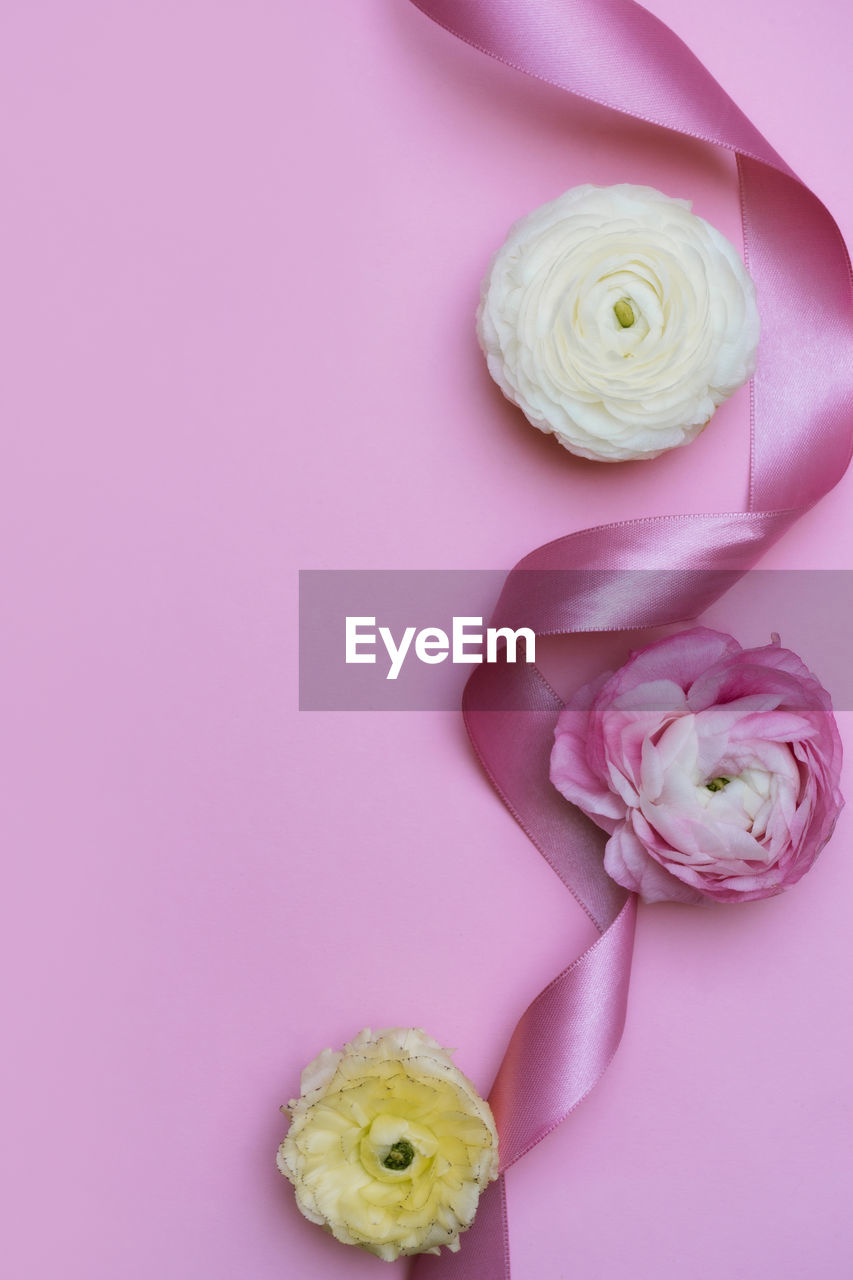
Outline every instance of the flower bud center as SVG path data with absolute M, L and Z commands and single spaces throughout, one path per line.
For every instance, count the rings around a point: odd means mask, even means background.
M 615 303 L 613 308 L 617 321 L 622 328 L 627 328 L 632 326 L 635 322 L 636 316 L 630 302 L 626 299 L 621 299 Z
M 392 1145 L 382 1162 L 383 1166 L 389 1170 L 398 1171 L 404 1170 L 410 1166 L 415 1156 L 415 1148 L 407 1139 L 400 1139 Z
M 712 792 L 717 792 L 722 790 L 727 786 L 731 779 L 721 775 L 710 780 L 705 784 L 707 789 Z

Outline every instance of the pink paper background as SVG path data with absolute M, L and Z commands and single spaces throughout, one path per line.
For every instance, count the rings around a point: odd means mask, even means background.
M 589 941 L 589 925 L 477 772 L 455 714 L 297 713 L 296 574 L 300 567 L 506 568 L 541 540 L 613 517 L 742 506 L 747 462 L 747 398 L 738 394 L 695 445 L 652 463 L 601 469 L 572 460 L 498 399 L 478 357 L 470 321 L 485 263 L 514 217 L 578 182 L 640 181 L 686 197 L 737 241 L 739 226 L 732 162 L 709 149 L 593 109 L 488 61 L 433 27 L 403 0 L 6 0 L 0 20 L 2 522 L 4 956 L 4 1272 L 18 1280 L 314 1280 L 401 1275 L 402 1270 L 338 1245 L 301 1219 L 272 1161 L 303 1062 L 366 1025 L 424 1024 L 486 1091 L 513 1023 L 529 999 Z M 737 910 L 646 909 L 641 914 L 628 1028 L 618 1058 L 592 1098 L 508 1177 L 516 1279 L 835 1280 L 851 1255 L 850 810 L 815 872 L 787 897 Z M 652 0 L 853 236 L 849 61 L 853 12 L 843 0 Z M 853 568 L 850 478 L 777 547 L 764 566 Z

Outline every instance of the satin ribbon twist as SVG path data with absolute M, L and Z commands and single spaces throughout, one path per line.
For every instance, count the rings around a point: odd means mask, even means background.
M 677 36 L 632 0 L 411 0 L 423 13 L 471 45 L 512 67 L 616 111 L 727 148 L 737 159 L 747 262 L 757 290 L 762 326 L 758 368 L 752 385 L 749 507 L 743 512 L 652 517 L 586 529 L 544 545 L 523 558 L 506 581 L 491 625 L 532 626 L 539 635 L 649 627 L 696 617 L 759 558 L 793 522 L 836 484 L 848 466 L 853 438 L 853 293 L 848 255 L 834 220 Z M 606 876 L 602 863 L 603 834 L 557 794 L 547 777 L 558 698 L 534 667 L 484 665 L 476 669 L 465 690 L 463 709 L 471 741 L 491 781 L 517 821 L 596 924 L 601 937 L 536 998 L 514 1030 L 490 1097 L 500 1135 L 502 1172 L 572 1112 L 600 1078 L 620 1040 L 625 1015 L 635 916 L 635 900 Z M 504 1176 L 486 1192 L 459 1253 L 415 1258 L 411 1276 L 423 1280 L 510 1280 Z M 617 585 L 621 571 L 659 570 L 644 580 L 643 599 Z

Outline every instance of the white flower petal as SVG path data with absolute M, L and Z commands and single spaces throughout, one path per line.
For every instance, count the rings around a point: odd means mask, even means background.
M 754 287 L 735 249 L 713 226 L 690 213 L 690 205 L 647 187 L 622 184 L 611 187 L 578 186 L 517 222 L 493 260 L 483 286 L 476 327 L 492 378 L 538 430 L 554 434 L 565 449 L 602 462 L 651 457 L 695 439 L 718 405 L 754 373 L 759 327 Z M 633 319 L 623 326 L 616 310 Z

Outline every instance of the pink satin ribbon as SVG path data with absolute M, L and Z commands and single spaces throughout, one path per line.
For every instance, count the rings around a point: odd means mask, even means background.
M 749 506 L 745 512 L 655 517 L 582 530 L 534 550 L 509 574 L 492 625 L 528 625 L 541 634 L 647 627 L 696 617 L 844 475 L 853 445 L 853 297 L 849 259 L 837 226 L 820 201 L 799 180 L 679 38 L 633 0 L 412 0 L 426 15 L 473 46 L 523 72 L 631 116 L 726 147 L 737 155 L 747 263 L 756 285 L 762 322 L 759 362 L 753 385 Z M 565 1118 L 594 1087 L 618 1046 L 625 1017 L 635 915 L 634 899 L 606 877 L 602 863 L 603 834 L 560 797 L 548 780 L 548 763 L 559 699 L 534 668 L 486 665 L 476 668 L 465 692 L 463 710 L 472 743 L 491 781 L 517 821 L 596 924 L 602 936 L 543 991 L 523 1015 L 511 1039 L 490 1096 L 500 1134 L 502 1172 Z M 482 1196 L 479 1212 L 458 1253 L 415 1258 L 411 1275 L 418 1280 L 509 1280 L 510 1266 L 504 1176 Z M 645 576 L 643 597 L 618 587 L 620 571 L 666 570 Z

